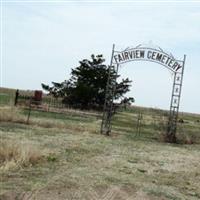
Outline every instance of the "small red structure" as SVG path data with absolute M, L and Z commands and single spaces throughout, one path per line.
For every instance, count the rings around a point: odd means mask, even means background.
M 35 90 L 34 95 L 34 100 L 37 101 L 42 101 L 42 91 L 40 90 Z

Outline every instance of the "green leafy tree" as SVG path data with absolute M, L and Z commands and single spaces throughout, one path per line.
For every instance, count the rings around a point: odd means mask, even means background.
M 135 100 L 133 97 L 129 97 L 129 98 L 126 97 L 122 99 L 120 103 L 126 111 L 127 107 L 128 106 L 129 106 L 136 101 Z
M 67 81 L 61 82 L 63 83 L 58 83 L 52 82 L 53 86 L 51 87 L 42 83 L 42 88 L 47 91 L 55 97 L 62 97 L 64 103 L 69 105 L 73 107 L 77 107 L 83 109 L 93 108 L 94 109 L 102 109 L 104 103 L 106 91 L 106 85 L 109 73 L 109 67 L 104 64 L 105 60 L 102 55 L 92 55 L 91 60 L 85 59 L 79 62 L 80 65 L 74 69 L 72 69 L 71 78 Z M 129 91 L 131 81 L 128 78 L 116 83 L 116 91 L 114 95 L 114 99 L 124 99 L 124 94 Z M 113 78 L 117 73 L 113 72 L 109 74 Z

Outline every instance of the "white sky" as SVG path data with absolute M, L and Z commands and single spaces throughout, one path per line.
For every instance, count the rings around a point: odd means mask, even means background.
M 200 113 L 200 94 L 199 90 L 200 84 L 200 59 L 200 2 L 182 3 L 178 1 L 169 3 L 153 2 L 146 3 L 114 2 L 110 3 L 102 2 L 95 2 L 89 3 L 86 1 L 73 2 L 53 1 L 46 2 L 38 1 L 12 1 L 12 3 L 8 0 L 2 2 L 1 25 L 2 41 L 1 45 L 2 49 L 1 66 L 1 86 L 6 87 L 24 89 L 41 89 L 41 82 L 49 84 L 53 81 L 60 82 L 69 78 L 71 69 L 78 66 L 78 61 L 85 58 L 90 58 L 90 54 L 103 54 L 106 59 L 106 64 L 110 63 L 112 44 L 116 43 L 116 50 L 121 50 L 131 46 L 152 43 L 171 53 L 178 59 L 183 59 L 183 55 L 187 54 L 183 89 L 180 109 L 184 111 Z M 120 72 L 123 78 L 129 77 L 133 81 L 131 92 L 127 95 L 135 97 L 136 101 L 136 105 L 159 107 L 168 109 L 171 95 L 172 83 L 172 77 L 169 71 L 162 66 L 155 63 L 143 62 L 132 62 L 122 66 Z

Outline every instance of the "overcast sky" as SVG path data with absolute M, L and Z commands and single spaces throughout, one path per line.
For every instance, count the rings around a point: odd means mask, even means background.
M 10 88 L 29 89 L 41 89 L 41 82 L 49 84 L 53 81 L 60 82 L 69 78 L 71 69 L 78 66 L 78 61 L 85 58 L 90 58 L 90 54 L 103 54 L 106 59 L 106 64 L 110 63 L 112 44 L 116 44 L 116 50 L 120 50 L 140 44 L 155 45 L 159 46 L 166 51 L 171 53 L 178 59 L 182 60 L 184 55 L 187 54 L 186 61 L 183 90 L 180 109 L 183 111 L 200 113 L 200 63 L 200 2 L 183 3 L 178 1 L 169 3 L 153 2 L 146 3 L 114 2 L 110 3 L 100 2 L 96 2 L 90 3 L 86 1 L 66 2 L 61 1 L 37 2 L 25 0 L 11 3 L 7 0 L 2 3 L 1 24 L 2 39 L 1 78 L 1 86 Z M 136 105 L 158 107 L 168 109 L 170 100 L 173 80 L 170 72 L 162 66 L 155 63 L 135 61 L 124 65 L 120 69 L 120 73 L 123 79 L 127 77 L 133 81 L 131 90 L 128 95 L 135 97 Z

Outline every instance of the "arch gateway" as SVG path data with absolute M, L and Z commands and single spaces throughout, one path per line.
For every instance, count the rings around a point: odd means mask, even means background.
M 113 77 L 109 76 L 107 81 L 106 92 L 102 121 L 101 126 L 101 133 L 104 134 L 109 135 L 111 131 L 112 127 L 111 122 L 114 111 L 113 103 L 114 99 L 114 93 L 116 89 L 116 81 L 118 73 L 119 66 L 120 66 L 128 62 L 137 61 L 147 61 L 156 63 L 162 65 L 168 69 L 173 73 L 173 83 L 171 99 L 170 106 L 168 121 L 166 133 L 167 142 L 172 142 L 172 143 L 176 142 L 176 135 L 178 115 L 181 95 L 182 86 L 183 82 L 183 78 L 186 56 L 185 54 L 183 60 L 179 60 L 175 59 L 173 55 L 169 53 L 165 52 L 159 47 L 148 47 L 141 45 L 139 45 L 133 48 L 127 48 L 123 51 L 119 51 L 115 50 L 115 45 L 113 45 L 111 58 L 111 62 L 109 66 L 109 72 L 115 72 L 116 76 Z

